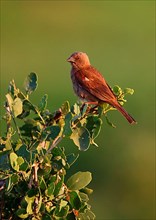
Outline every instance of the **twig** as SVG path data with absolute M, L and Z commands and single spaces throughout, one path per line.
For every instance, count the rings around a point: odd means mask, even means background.
M 48 150 L 45 155 L 46 155 L 55 147 L 56 147 L 59 142 L 61 142 L 61 141 L 63 138 L 63 136 L 59 137 L 57 137 L 53 142 Z

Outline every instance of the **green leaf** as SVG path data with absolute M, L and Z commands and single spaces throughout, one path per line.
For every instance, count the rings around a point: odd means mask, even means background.
M 87 118 L 87 122 L 86 127 L 89 132 L 92 139 L 94 139 L 99 135 L 101 128 L 102 122 L 101 118 L 100 118 L 97 116 L 90 116 L 88 117 Z
M 17 98 L 13 101 L 12 106 L 14 114 L 15 118 L 16 117 L 22 113 L 23 109 L 23 104 L 21 99 L 19 98 Z
M 41 179 L 39 176 L 39 181 L 40 189 L 45 190 L 47 187 L 46 183 L 42 175 Z
M 79 191 L 84 193 L 86 194 L 89 195 L 93 192 L 93 190 L 87 187 L 83 188 Z
M 69 210 L 69 206 L 66 206 L 61 208 L 61 206 L 56 206 L 54 214 L 55 219 L 61 220 L 66 218 L 65 217 L 67 216 Z
M 74 163 L 75 163 L 76 159 L 77 160 L 79 156 L 79 154 L 75 155 L 76 154 L 72 153 L 66 156 L 67 162 L 70 166 Z
M 39 111 L 44 111 L 45 110 L 47 106 L 47 102 L 48 96 L 46 93 L 42 98 L 38 106 Z
M 25 162 L 21 164 L 19 170 L 22 171 L 26 171 L 27 170 L 29 166 L 28 162 L 25 161 Z
M 66 102 L 62 104 L 61 109 L 63 114 L 65 115 L 70 112 L 70 105 L 68 101 L 66 101 Z
M 122 94 L 122 89 L 117 85 L 116 84 L 113 88 L 113 92 L 116 93 L 114 94 L 118 96 Z
M 26 93 L 30 94 L 34 91 L 35 91 L 37 87 L 37 82 L 38 78 L 36 74 L 37 73 L 32 73 L 34 72 L 30 73 L 25 81 L 25 89 Z
M 13 79 L 12 81 L 10 81 L 8 89 L 8 91 L 11 95 L 16 96 L 17 96 L 18 92 L 19 92 L 15 85 L 15 83 Z
M 82 109 L 81 110 L 81 116 L 82 118 L 85 114 L 87 110 L 88 106 L 88 104 L 84 104 Z
M 52 220 L 52 218 L 49 214 L 45 214 L 45 212 L 42 216 L 42 220 Z
M 64 122 L 65 122 L 65 124 L 63 128 L 63 134 L 67 136 L 70 136 L 72 132 L 71 125 L 72 113 L 70 112 L 66 114 Z
M 78 217 L 78 219 L 84 220 L 88 219 L 86 220 L 94 220 L 95 219 L 95 215 L 91 210 L 87 209 L 87 211 L 86 209 L 84 213 L 80 213 Z
M 62 174 L 61 179 L 55 186 L 54 195 L 57 196 L 60 194 L 64 193 L 64 188 L 62 186 L 64 182 L 64 177 Z
M 55 191 L 55 186 L 54 182 L 53 182 L 49 184 L 47 189 L 46 189 L 45 193 L 49 198 L 52 194 L 53 196 L 54 189 Z
M 114 128 L 116 128 L 116 126 L 110 121 L 106 115 L 105 116 L 106 120 L 109 125 Z
M 88 172 L 78 172 L 72 176 L 67 180 L 67 186 L 69 189 L 70 190 L 79 190 L 83 188 L 88 185 L 91 181 L 92 180 L 92 176 L 90 172 L 86 171 Z
M 134 91 L 134 89 L 129 88 L 125 88 L 124 90 L 124 94 L 128 94 L 133 95 Z
M 12 109 L 13 100 L 10 94 L 8 94 L 10 93 L 6 94 L 6 98 L 9 106 L 11 111 Z
M 17 162 L 19 166 L 24 163 L 24 159 L 22 157 L 18 157 L 17 160 Z
M 14 184 L 18 183 L 19 177 L 17 174 L 13 174 L 11 177 L 11 182 Z
M 30 153 L 28 150 L 26 145 L 24 144 L 22 145 L 21 146 L 16 153 L 17 153 L 17 155 L 22 157 L 28 162 L 30 162 L 30 156 L 31 158 Z
M 11 150 L 8 150 L 0 152 L 0 170 L 4 171 L 10 169 L 10 166 L 8 158 L 10 151 Z
M 10 163 L 13 169 L 17 171 L 19 171 L 19 167 L 18 160 L 17 162 L 18 156 L 13 152 L 11 152 L 10 155 Z
M 74 209 L 79 210 L 81 206 L 81 202 L 80 198 L 77 193 L 78 192 L 73 191 L 71 192 L 69 192 L 70 201 L 69 199 L 69 201 L 72 207 L 72 209 Z
M 44 131 L 44 133 L 46 133 L 48 137 L 47 136 L 47 140 L 51 140 L 50 139 L 54 140 L 59 134 L 61 130 L 59 126 L 55 125 L 47 127 Z
M 75 103 L 71 108 L 72 113 L 76 114 L 74 115 L 79 115 L 80 113 L 80 109 L 79 105 Z
M 28 197 L 30 198 L 36 196 L 38 193 L 38 189 L 37 188 L 34 188 L 30 189 L 27 193 Z M 27 200 L 26 199 L 26 201 L 27 201 Z
M 16 213 L 17 216 L 23 219 L 26 219 L 28 216 L 29 215 L 24 208 L 21 208 L 17 210 Z
M 26 210 L 28 214 L 33 214 L 33 206 L 32 208 L 35 198 L 35 196 L 31 197 L 25 196 L 25 199 L 28 205 L 27 206 Z
M 73 129 L 73 132 L 71 136 L 70 137 L 78 148 L 83 151 L 85 151 L 89 148 L 90 142 L 90 135 L 87 129 L 83 127 L 79 127 L 81 128 L 77 128 Z

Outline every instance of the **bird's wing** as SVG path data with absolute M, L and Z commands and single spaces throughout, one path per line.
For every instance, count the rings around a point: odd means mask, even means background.
M 116 100 L 116 98 L 112 90 L 106 82 L 102 75 L 93 67 L 92 66 L 88 66 L 90 67 L 84 68 L 80 70 L 75 73 L 74 72 L 75 78 L 75 79 L 80 86 L 89 93 L 93 96 L 102 101 L 103 101 L 107 102 L 111 104 L 111 100 Z

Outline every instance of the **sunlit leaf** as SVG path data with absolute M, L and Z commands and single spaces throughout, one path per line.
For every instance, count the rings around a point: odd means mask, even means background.
M 81 128 L 77 128 L 73 129 L 73 132 L 71 136 L 70 137 L 78 148 L 83 151 L 85 151 L 89 148 L 90 142 L 90 135 L 87 129 L 83 127 L 79 127 Z
M 70 110 L 70 105 L 68 101 L 67 101 L 63 103 L 61 107 L 62 112 L 65 116 Z
M 67 187 L 71 190 L 79 190 L 83 188 L 88 185 L 91 181 L 92 180 L 92 176 L 90 172 L 86 171 L 88 172 L 78 172 L 76 173 L 67 180 Z
M 6 94 L 6 98 L 9 106 L 10 108 L 10 110 L 12 110 L 13 100 L 10 94 L 8 94 L 10 93 Z
M 128 94 L 133 95 L 134 91 L 134 89 L 129 88 L 125 88 L 124 90 L 124 94 Z
M 16 211 L 16 215 L 22 219 L 26 219 L 28 216 L 29 215 L 24 208 L 21 208 Z
M 82 192 L 88 195 L 90 195 L 93 191 L 93 190 L 87 187 L 85 187 L 81 189 L 80 192 Z
M 12 106 L 14 114 L 15 118 L 16 117 L 22 113 L 23 109 L 23 104 L 21 99 L 19 98 L 17 98 L 13 101 Z
M 19 167 L 18 160 L 17 162 L 18 156 L 13 152 L 11 152 L 10 155 L 10 163 L 13 169 L 17 171 L 19 171 Z

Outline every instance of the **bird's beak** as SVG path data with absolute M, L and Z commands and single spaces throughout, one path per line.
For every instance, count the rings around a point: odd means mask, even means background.
M 68 62 L 72 63 L 76 62 L 75 61 L 73 57 L 69 57 L 67 60 Z

